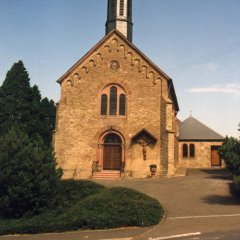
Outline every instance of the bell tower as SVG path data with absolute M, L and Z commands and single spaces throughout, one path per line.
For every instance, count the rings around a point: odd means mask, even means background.
M 106 26 L 106 35 L 114 29 L 116 29 L 120 32 L 131 42 L 132 42 L 132 25 L 133 27 L 132 18 L 132 0 L 108 0 L 108 10 Z

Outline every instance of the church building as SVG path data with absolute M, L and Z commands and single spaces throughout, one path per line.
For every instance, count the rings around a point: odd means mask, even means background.
M 58 105 L 56 127 L 54 138 L 54 147 L 58 164 L 64 171 L 63 178 L 114 178 L 125 177 L 142 178 L 154 176 L 173 176 L 177 166 L 184 161 L 180 157 L 179 129 L 180 125 L 177 116 L 179 108 L 172 79 L 157 66 L 132 43 L 132 0 L 108 0 L 108 10 L 106 26 L 106 36 L 101 40 L 84 56 L 65 73 L 58 81 L 61 86 L 61 97 Z

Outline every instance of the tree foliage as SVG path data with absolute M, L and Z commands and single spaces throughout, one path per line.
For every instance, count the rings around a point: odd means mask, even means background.
M 61 169 L 56 169 L 56 165 L 52 149 L 45 145 L 40 137 L 35 136 L 34 139 L 29 139 L 28 135 L 17 126 L 12 126 L 8 132 L 3 136 L 0 137 L 0 164 L 1 168 L 0 175 L 0 215 L 7 217 L 21 217 L 25 215 L 30 215 L 39 213 L 48 207 L 54 204 L 56 191 L 57 191 L 58 181 L 61 176 Z
M 0 216 L 9 217 L 20 217 L 39 213 L 54 204 L 59 178 L 61 177 L 61 170 L 56 168 L 56 164 L 51 144 L 52 132 L 55 127 L 55 105 L 53 101 L 46 98 L 42 98 L 37 86 L 31 87 L 28 73 L 22 61 L 15 63 L 7 74 L 5 80 L 0 88 L 0 184 Z
M 42 99 L 41 95 L 36 84 L 32 88 L 30 85 L 30 81 L 28 73 L 22 61 L 17 61 L 7 73 L 5 80 L 0 88 L 0 134 L 6 133 L 14 124 L 20 126 L 27 132 L 30 137 L 33 135 L 38 134 L 42 137 L 45 142 L 50 145 L 51 141 L 52 132 L 55 127 L 55 105 L 53 101 L 50 101 L 46 98 Z
M 219 154 L 224 160 L 228 169 L 235 175 L 236 175 L 240 176 L 240 140 L 236 139 L 238 138 L 230 137 L 226 137 L 224 140 L 222 147 L 219 150 Z

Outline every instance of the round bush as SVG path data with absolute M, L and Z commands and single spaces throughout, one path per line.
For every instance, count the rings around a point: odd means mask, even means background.
M 144 194 L 131 189 L 120 187 L 116 187 L 108 189 L 101 185 L 88 181 L 84 181 L 64 180 L 66 181 L 61 181 L 60 192 L 63 196 L 59 198 L 59 203 L 58 207 L 50 209 L 46 212 L 36 216 L 28 218 L 17 219 L 0 219 L 0 234 L 15 234 L 55 232 L 69 231 L 83 229 L 102 229 L 133 226 L 148 226 L 158 224 L 163 216 L 163 209 L 158 201 Z M 60 202 L 62 201 L 67 201 L 67 203 Z
M 90 228 L 94 229 L 105 228 L 121 227 L 126 226 L 147 226 L 154 225 L 159 223 L 163 215 L 163 210 L 160 204 L 157 200 L 150 197 L 142 193 L 130 189 L 119 187 L 114 188 L 106 189 L 102 191 L 98 194 L 93 195 L 85 199 L 74 207 L 71 212 L 71 218 L 75 220 L 72 223 L 73 228 Z
M 87 197 L 98 193 L 102 191 L 102 190 L 106 188 L 102 185 L 95 183 L 91 181 L 83 180 L 78 180 L 69 179 L 65 180 L 61 180 L 59 184 L 59 191 L 58 195 L 59 195 L 58 203 L 58 207 L 63 208 L 71 206 L 74 204 Z

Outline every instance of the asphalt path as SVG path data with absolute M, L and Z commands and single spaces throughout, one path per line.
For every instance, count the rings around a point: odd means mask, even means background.
M 157 226 L 145 228 L 133 228 L 97 231 L 83 231 L 54 234 L 48 234 L 17 236 L 2 236 L 0 239 L 11 240 L 45 240 L 49 239 L 54 240 L 80 240 L 84 239 L 99 240 L 152 240 L 175 239 L 227 239 L 231 240 L 240 239 L 240 201 L 232 194 L 231 187 L 231 179 L 230 175 L 226 170 L 218 169 L 204 169 L 202 170 L 189 170 L 187 176 L 164 179 L 127 179 L 112 181 L 96 181 L 109 187 L 116 186 L 123 186 L 135 189 L 145 193 L 159 200 L 164 208 L 166 213 L 164 220 Z

